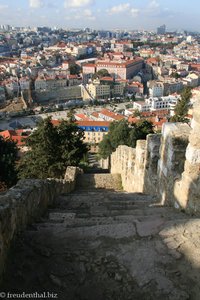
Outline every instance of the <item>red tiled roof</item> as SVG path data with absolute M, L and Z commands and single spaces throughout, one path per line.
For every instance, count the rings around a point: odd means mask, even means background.
M 62 48 L 66 47 L 66 44 L 63 42 L 59 42 L 57 45 L 57 47 L 61 47 Z
M 75 114 L 75 117 L 77 117 L 85 121 L 90 121 L 90 118 L 88 117 L 84 114 L 80 114 L 82 113 L 79 114 Z
M 16 141 L 17 146 L 21 146 L 25 145 L 25 143 L 24 139 L 26 139 L 30 133 L 31 132 L 27 132 L 27 135 L 23 135 L 21 134 L 25 131 L 22 129 L 20 130 L 7 130 L 0 132 L 0 135 L 5 139 L 10 139 L 14 141 L 15 143 Z
M 96 126 L 109 127 L 111 123 L 112 122 L 102 121 L 78 121 L 75 123 L 81 126 Z
M 106 109 L 104 109 L 99 113 L 102 114 L 111 118 L 115 120 L 121 120 L 125 118 L 125 117 L 116 113 L 110 111 Z
M 119 55 L 123 56 L 125 55 L 121 52 L 113 52 L 115 53 L 110 53 L 114 56 L 119 56 Z
M 80 78 L 76 75 L 68 75 L 69 79 L 77 79 Z
M 51 120 L 51 122 L 54 126 L 58 126 L 61 122 L 60 120 Z
M 106 81 L 113 81 L 115 80 L 111 77 L 107 76 L 103 77 L 99 80 L 103 81 L 101 80 Z
M 130 81 L 126 79 L 117 79 L 114 81 L 119 82 L 124 82 L 128 83 Z
M 99 113 L 98 112 L 94 112 L 90 115 L 95 117 L 98 118 L 99 117 Z
M 142 58 L 138 57 L 137 58 L 130 60 L 120 62 L 116 61 L 100 61 L 100 59 L 97 63 L 97 66 L 103 66 L 105 65 L 116 66 L 114 65 L 118 66 L 125 67 L 132 64 L 140 61 L 142 62 L 143 60 Z
M 141 115 L 145 117 L 156 116 L 164 116 L 168 115 L 169 111 L 170 110 L 154 110 L 156 111 L 148 112 L 141 112 Z
M 135 117 L 129 116 L 128 121 L 130 123 L 136 123 L 141 119 L 139 117 Z
M 157 121 L 157 117 L 153 116 L 155 117 L 150 116 L 152 117 L 147 117 L 146 119 L 151 122 L 152 122 L 152 124 L 158 128 L 161 128 L 163 124 L 167 122 L 167 118 L 161 118 L 158 120 Z M 143 118 L 134 117 L 130 116 L 128 119 L 128 122 L 131 123 L 136 123 L 143 119 Z
M 156 63 L 160 60 L 157 58 L 148 58 L 147 61 L 147 63 Z
M 87 63 L 86 63 L 82 66 L 85 67 L 93 67 L 93 69 L 96 65 L 97 64 Z

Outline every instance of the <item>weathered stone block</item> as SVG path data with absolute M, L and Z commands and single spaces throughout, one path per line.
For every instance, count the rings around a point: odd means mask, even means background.
M 65 178 L 68 180 L 58 180 L 54 179 L 42 180 L 33 179 L 25 180 L 20 180 L 17 185 L 12 188 L 6 193 L 0 195 L 0 267 L 0 280 L 5 267 L 6 259 L 12 241 L 15 237 L 16 233 L 24 229 L 27 225 L 40 217 L 44 213 L 48 206 L 52 204 L 58 195 L 64 192 L 69 192 L 74 189 L 76 174 L 81 171 L 74 167 L 67 168 Z

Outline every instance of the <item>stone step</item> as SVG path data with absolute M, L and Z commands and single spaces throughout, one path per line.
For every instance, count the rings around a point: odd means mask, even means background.
M 76 186 L 77 191 L 79 189 L 83 190 L 86 189 L 86 190 L 90 189 L 94 188 L 92 189 L 100 188 L 114 190 L 121 190 L 122 188 L 121 179 L 121 175 L 119 174 L 109 174 L 105 173 L 107 174 L 80 174 L 77 179 Z
M 59 234 L 59 239 L 65 238 L 80 239 L 85 239 L 85 238 L 93 240 L 94 239 L 98 239 L 102 237 L 115 238 L 119 239 L 134 236 L 136 233 L 135 227 L 133 223 L 124 222 L 118 223 L 120 222 L 113 222 L 115 223 L 101 224 L 92 224 L 89 226 L 77 226 L 73 227 L 63 226 L 63 224 L 54 224 L 44 223 L 37 226 L 38 230 L 38 231 L 33 231 L 32 236 L 40 234 L 40 235 L 49 232 L 50 229 L 53 236 L 55 234 Z
M 136 193 L 130 194 L 117 192 L 115 193 L 107 192 L 106 194 L 105 190 L 102 190 L 102 192 L 91 192 L 93 191 L 82 193 L 84 192 L 77 193 L 73 193 L 66 195 L 58 197 L 58 201 L 67 201 L 65 202 L 72 201 L 84 201 L 93 203 L 94 202 L 104 202 L 111 201 L 117 203 L 121 202 L 122 203 L 130 202 L 130 203 L 134 202 L 138 202 L 149 203 L 154 202 L 154 197 L 138 193 Z
M 150 207 L 142 208 L 136 207 L 133 209 L 108 209 L 107 207 L 99 206 L 97 207 L 93 207 L 89 209 L 85 208 L 79 209 L 72 209 L 58 210 L 60 209 L 53 210 L 49 210 L 48 221 L 44 220 L 47 226 L 52 223 L 63 223 L 67 226 L 88 226 L 101 223 L 106 224 L 112 223 L 123 222 L 127 223 L 128 222 L 135 222 L 139 221 L 140 222 L 147 219 L 154 220 L 155 218 L 173 220 L 174 216 L 172 208 L 154 207 Z M 165 218 L 166 213 L 172 217 Z
M 191 263 L 188 267 L 179 250 L 186 242 L 190 235 L 198 231 L 198 227 L 185 230 L 183 226 L 187 225 L 186 215 L 176 212 L 173 208 L 157 206 L 152 197 L 138 193 L 128 194 L 124 192 L 108 191 L 101 189 L 87 190 L 83 189 L 69 194 L 58 197 L 54 208 L 49 209 L 46 215 L 40 222 L 28 227 L 15 245 L 10 266 L 4 282 L 3 291 L 20 292 L 27 291 L 28 293 L 40 290 L 55 292 L 60 300 L 73 300 L 77 299 L 118 300 L 148 299 L 185 300 L 189 299 L 187 292 L 195 282 L 200 280 L 188 277 L 191 273 Z M 186 246 L 186 250 L 190 249 L 190 241 Z M 198 237 L 193 240 L 198 243 Z M 197 250 L 194 255 L 196 260 Z
M 141 222 L 151 222 L 155 220 L 155 215 L 149 215 L 145 216 L 141 214 L 142 215 L 121 215 L 105 217 L 97 216 L 90 216 L 86 218 L 80 216 L 75 213 L 63 212 L 53 212 L 49 214 L 49 219 L 45 222 L 37 225 L 37 224 L 34 226 L 43 227 L 54 226 L 51 224 L 64 224 L 60 226 L 63 227 L 79 227 L 99 225 L 111 224 L 126 223 L 136 223 L 134 224 Z M 157 219 L 163 220 L 167 219 L 162 216 L 157 216 L 156 215 Z

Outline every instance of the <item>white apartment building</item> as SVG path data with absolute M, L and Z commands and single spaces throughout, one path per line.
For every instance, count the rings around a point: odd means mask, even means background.
M 145 111 L 165 110 L 173 110 L 175 107 L 180 97 L 178 94 L 178 96 L 174 96 L 170 95 L 170 96 L 163 97 L 157 98 L 159 97 L 151 97 L 147 99 L 144 101 L 135 101 L 133 104 L 133 108 L 136 109 L 137 109 L 142 112 Z
M 134 101 L 133 106 L 134 109 L 136 110 L 136 109 L 140 111 L 140 112 L 144 112 L 152 110 L 151 109 L 151 104 L 148 103 L 144 101 Z
M 152 81 L 153 82 L 149 82 L 149 93 L 150 97 L 162 97 L 164 94 L 164 87 L 162 82 L 158 82 Z

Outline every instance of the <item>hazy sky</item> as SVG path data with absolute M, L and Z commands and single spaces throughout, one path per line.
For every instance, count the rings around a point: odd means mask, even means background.
M 156 29 L 159 25 L 166 24 L 168 29 L 187 29 L 199 31 L 200 27 L 200 0 L 194 0 L 132 0 L 128 1 L 124 0 L 0 0 L 0 23 L 16 26 L 42 26 L 40 25 L 63 27 L 67 28 L 72 27 L 87 27 L 101 29 L 147 29 L 151 30 Z

